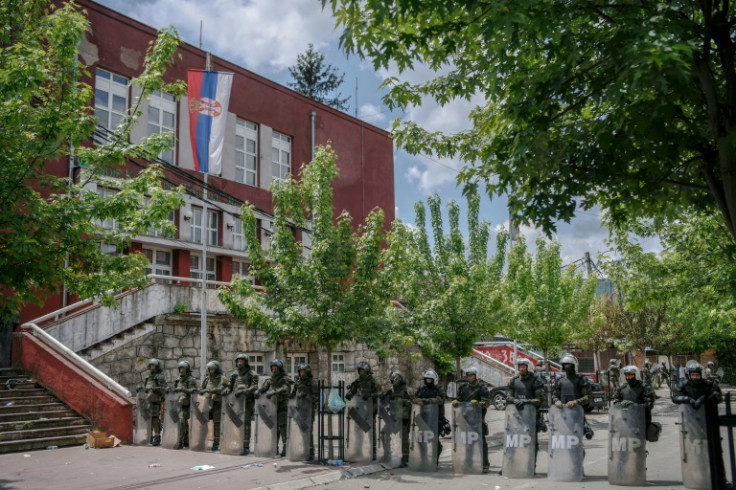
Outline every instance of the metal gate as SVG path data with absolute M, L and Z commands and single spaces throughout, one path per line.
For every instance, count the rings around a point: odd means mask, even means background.
M 336 413 L 331 412 L 328 407 L 329 397 L 334 390 L 341 400 L 345 401 L 345 383 L 342 381 L 333 386 L 323 380 L 319 380 L 318 384 L 319 388 L 319 403 L 317 417 L 317 442 L 316 459 L 320 462 L 328 462 L 328 460 L 339 461 L 341 465 L 345 455 L 345 408 Z
M 732 403 L 736 397 L 736 392 L 730 391 L 725 394 L 723 404 L 707 403 L 705 405 L 711 484 L 712 489 L 727 488 L 727 481 L 734 482 L 736 471 L 736 456 L 734 450 L 734 428 L 736 424 L 736 415 L 733 411 Z M 721 428 L 725 428 L 726 436 L 724 441 L 727 451 L 726 456 L 729 462 L 730 480 L 726 476 L 723 451 L 724 445 L 721 441 Z M 720 406 L 724 410 L 719 410 Z M 714 419 L 718 423 L 713 423 Z

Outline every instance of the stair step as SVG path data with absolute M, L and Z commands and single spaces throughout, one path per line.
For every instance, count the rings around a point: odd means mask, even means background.
M 0 400 L 1 400 L 26 396 L 37 396 L 44 395 L 48 393 L 48 391 L 42 388 L 34 387 L 32 388 L 19 389 L 9 390 L 4 390 L 0 389 Z
M 0 407 L 9 406 L 6 404 L 19 405 L 30 405 L 50 403 L 57 402 L 57 399 L 53 396 L 49 394 L 39 394 L 28 396 L 22 393 L 16 393 L 17 397 L 5 397 L 0 400 Z
M 54 427 L 61 425 L 71 427 L 83 425 L 87 424 L 87 422 L 83 417 L 77 416 L 70 416 L 66 417 L 58 417 L 45 419 L 9 421 L 0 423 L 0 434 L 5 431 L 14 431 L 36 429 L 40 429 Z
M 65 407 L 64 403 L 58 402 L 50 402 L 52 403 L 29 404 L 15 404 L 7 406 L 5 405 L 0 405 L 0 417 L 6 414 L 16 413 L 30 411 L 44 412 L 45 411 L 55 411 Z
M 6 422 L 24 421 L 53 419 L 58 418 L 75 416 L 76 414 L 72 409 L 67 408 L 65 409 L 50 411 L 35 411 L 20 413 L 0 414 L 0 424 Z
M 0 377 L 5 376 L 20 376 L 24 375 L 22 370 L 18 368 L 14 368 L 10 367 L 11 368 L 0 368 Z
M 80 445 L 86 441 L 86 433 L 83 434 L 41 438 L 35 439 L 25 439 L 13 441 L 0 441 L 0 453 L 6 453 L 33 450 L 36 449 L 43 449 L 50 446 L 59 446 L 57 447 Z
M 0 432 L 0 442 L 34 439 L 52 437 L 85 435 L 93 428 L 90 424 L 70 426 L 58 425 L 54 427 L 50 427 L 34 429 L 24 429 Z

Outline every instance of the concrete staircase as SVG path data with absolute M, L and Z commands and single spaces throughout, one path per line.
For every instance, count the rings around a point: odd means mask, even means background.
M 1 368 L 0 373 L 0 453 L 6 453 L 42 449 L 52 446 L 63 446 L 80 445 L 85 442 L 87 433 L 93 428 L 86 420 L 61 402 L 45 389 L 40 387 L 19 370 L 11 368 Z M 19 383 L 12 383 L 12 389 L 8 389 L 8 380 L 24 380 Z

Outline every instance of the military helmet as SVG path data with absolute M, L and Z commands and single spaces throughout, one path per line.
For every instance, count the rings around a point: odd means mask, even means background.
M 465 376 L 466 378 L 472 375 L 476 376 L 477 379 L 477 368 L 473 367 L 470 367 L 465 370 Z
M 178 363 L 177 369 L 184 368 L 186 369 L 186 373 L 189 374 L 191 373 L 191 367 L 189 363 L 189 362 L 183 360 Z
M 158 371 L 156 372 L 161 371 L 162 367 L 161 361 L 156 358 L 152 358 L 148 361 L 147 366 L 149 369 L 151 365 L 154 365 L 156 369 L 154 370 Z
M 523 357 L 518 357 L 516 363 L 517 366 L 526 365 L 529 373 L 534 372 L 534 366 L 532 362 L 527 358 Z
M 306 363 L 301 363 L 298 367 L 297 373 L 299 373 L 303 370 L 304 370 L 306 375 L 308 376 L 312 376 L 312 373 L 310 364 Z
M 276 366 L 279 370 L 279 371 L 283 371 L 283 363 L 280 359 L 274 358 L 276 359 L 271 360 L 269 366 L 270 364 L 270 367 Z
M 362 361 L 357 364 L 356 370 L 357 368 L 358 372 L 360 370 L 364 370 L 366 374 L 371 374 L 371 368 L 369 363 L 365 361 Z
M 208 370 L 211 369 L 215 369 L 215 373 L 217 374 L 221 374 L 222 372 L 221 365 L 219 361 L 213 360 L 207 363 L 206 367 Z
M 713 369 L 715 367 L 715 363 L 712 361 L 708 361 L 706 365 L 709 368 Z
M 400 382 L 404 380 L 403 374 L 399 371 L 394 371 L 390 374 L 389 379 L 389 381 L 394 382 L 394 381 L 398 381 Z
M 559 361 L 561 365 L 568 364 L 572 364 L 576 369 L 578 365 L 578 361 L 574 355 L 568 353 L 563 356 L 560 361 Z
M 426 370 L 423 374 L 423 378 L 429 378 L 433 380 L 435 384 L 438 383 L 439 379 L 438 375 L 435 370 L 434 370 L 430 368 Z
M 703 366 L 696 362 L 690 363 L 689 361 L 687 367 L 687 372 L 690 374 L 696 372 L 700 374 L 702 377 L 703 371 Z
M 610 359 L 609 361 L 609 365 L 613 366 L 617 364 L 617 359 Z
M 636 379 L 640 379 L 640 372 L 638 368 L 634 365 L 628 365 L 623 368 L 623 373 L 625 377 L 628 374 L 634 374 L 634 375 Z
M 243 359 L 246 367 L 249 367 L 249 362 L 248 355 L 244 353 L 239 353 L 235 356 L 234 361 L 237 367 L 237 362 L 239 359 Z
M 651 362 L 649 360 L 645 360 L 644 365 L 645 367 L 649 367 L 651 366 Z

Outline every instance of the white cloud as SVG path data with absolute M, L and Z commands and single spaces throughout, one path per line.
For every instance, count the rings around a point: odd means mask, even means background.
M 414 163 L 407 170 L 405 174 L 405 178 L 408 183 L 417 187 L 422 193 L 426 195 L 438 190 L 443 185 L 450 184 L 455 187 L 457 176 L 462 164 L 458 161 L 446 159 L 439 159 L 422 156 L 410 156 L 402 152 L 395 155 L 395 162 L 401 159 L 406 160 L 410 160 Z
M 358 110 L 358 118 L 359 118 L 375 126 L 383 126 L 388 120 L 386 109 L 374 104 L 366 103 L 360 106 Z

